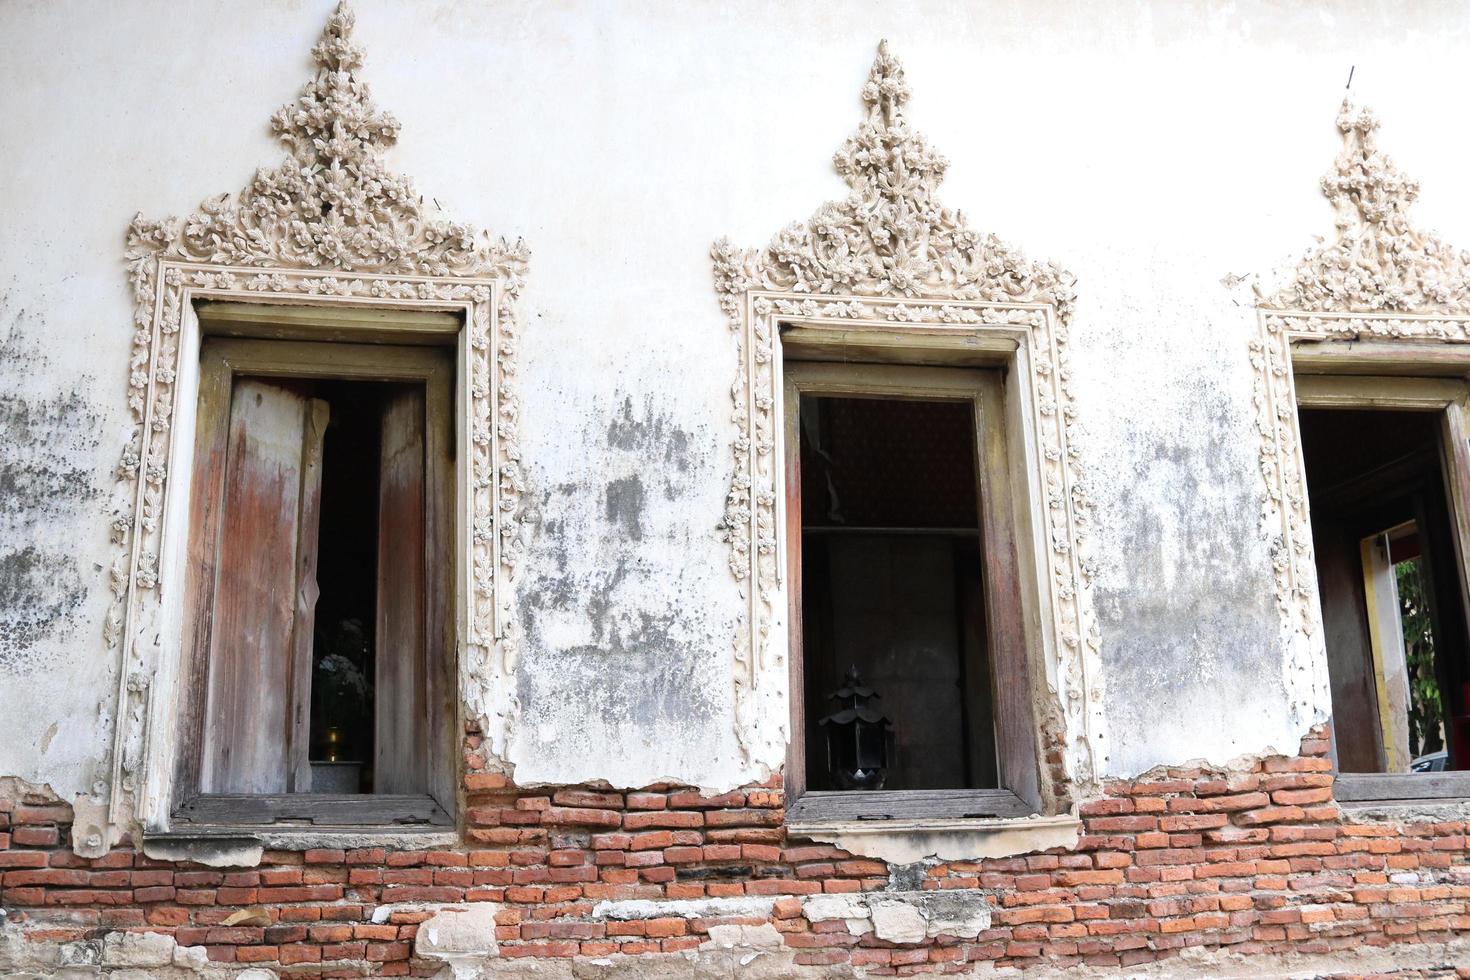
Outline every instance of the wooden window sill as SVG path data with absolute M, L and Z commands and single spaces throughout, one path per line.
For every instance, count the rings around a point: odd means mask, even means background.
M 1354 809 L 1420 808 L 1470 803 L 1470 771 L 1452 772 L 1395 774 L 1379 773 L 1339 773 L 1334 780 L 1334 799 L 1344 807 Z
M 186 800 L 174 810 L 171 820 L 172 829 L 196 836 L 252 830 L 288 831 L 295 830 L 359 832 L 367 828 L 399 833 L 421 830 L 443 830 L 454 826 L 453 817 L 428 794 L 320 794 L 304 793 L 270 795 L 204 794 Z
M 1055 847 L 1073 847 L 1081 832 L 1081 822 L 1071 815 L 1047 816 L 1039 814 L 1009 790 L 948 790 L 940 791 L 807 792 L 787 808 L 786 825 L 789 834 L 834 844 L 852 853 L 878 858 L 892 864 L 910 864 L 933 856 L 943 861 L 1003 857 Z
M 1009 789 L 976 789 L 972 790 L 812 791 L 804 793 L 787 807 L 787 823 L 843 821 L 883 821 L 897 819 L 999 819 L 1030 816 L 1035 811 Z
M 265 850 L 300 851 L 321 848 L 348 850 L 373 847 L 414 850 L 458 845 L 461 839 L 450 815 L 429 796 L 297 794 L 276 796 L 212 795 L 196 797 L 177 808 L 167 826 L 143 831 L 143 850 L 147 856 L 162 860 L 185 860 L 216 867 L 251 867 L 260 864 Z

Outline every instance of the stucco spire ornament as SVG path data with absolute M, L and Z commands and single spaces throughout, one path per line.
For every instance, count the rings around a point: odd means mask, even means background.
M 1444 314 L 1470 314 L 1470 255 L 1411 225 L 1407 211 L 1419 194 L 1419 182 L 1403 174 L 1376 145 L 1377 119 L 1368 108 L 1357 109 L 1345 98 L 1336 120 L 1345 144 L 1332 169 L 1321 181 L 1322 190 L 1336 211 L 1336 240 L 1308 253 L 1296 269 L 1291 283 L 1268 302 L 1271 307 L 1312 312 L 1382 312 Z
M 1054 264 L 1029 263 L 1022 253 L 991 235 L 982 236 L 968 228 L 962 213 L 943 207 L 937 193 L 949 161 L 909 127 L 903 112 L 910 95 L 901 64 L 884 40 L 860 94 L 866 111 L 862 124 L 834 155 L 834 167 L 852 189 L 845 200 L 825 203 L 806 223 L 793 223 L 779 233 L 765 250 L 737 250 L 723 239 L 714 246 L 717 284 L 724 304 L 732 303 L 735 294 L 752 287 L 816 293 L 845 293 L 863 296 L 923 296 L 1006 302 L 1052 301 L 1065 319 L 1072 303 L 1071 277 Z
M 312 53 L 318 69 L 296 100 L 277 111 L 271 121 L 272 131 L 291 153 L 279 166 L 261 169 L 237 197 L 225 194 L 210 198 L 182 222 L 135 220 L 130 239 L 130 252 L 162 247 L 170 257 L 209 263 L 473 276 L 500 265 L 524 263 L 524 247 L 493 241 L 468 226 L 444 218 L 425 206 L 409 177 L 390 171 L 382 156 L 397 140 L 401 124 L 372 101 L 369 86 L 357 76 L 363 66 L 363 49 L 352 40 L 354 15 L 344 2 L 335 9 Z

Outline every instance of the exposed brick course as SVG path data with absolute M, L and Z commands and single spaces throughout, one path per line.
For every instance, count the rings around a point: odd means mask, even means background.
M 1265 759 L 1250 772 L 1225 775 L 1181 768 L 1104 787 L 1104 795 L 1080 806 L 1084 834 L 1075 850 L 939 864 L 927 870 L 921 890 L 978 889 L 992 906 L 991 927 L 970 940 L 941 935 L 907 947 L 852 933 L 841 920 L 810 922 L 803 915 L 802 898 L 880 890 L 889 886 L 887 865 L 830 846 L 786 837 L 780 780 L 713 797 L 664 785 L 625 793 L 594 786 L 520 792 L 502 774 L 470 772 L 463 846 L 433 850 L 337 849 L 267 852 L 259 869 L 215 869 L 152 860 L 126 846 L 93 860 L 69 851 L 70 808 L 46 799 L 0 802 L 9 830 L 0 836 L 0 906 L 33 937 L 62 942 L 122 929 L 170 933 L 180 944 L 204 946 L 214 962 L 272 966 L 293 977 L 427 975 L 439 965 L 414 959 L 413 940 L 428 912 L 394 912 L 385 923 L 371 921 L 380 904 L 497 901 L 496 932 L 502 957 L 560 957 L 663 953 L 697 948 L 720 923 L 758 925 L 765 919 L 660 917 L 631 921 L 597 921 L 592 904 L 603 900 L 775 897 L 771 920 L 799 965 L 857 965 L 872 975 L 963 972 L 984 961 L 1000 966 L 1132 966 L 1172 957 L 1185 947 L 1231 948 L 1244 952 L 1328 952 L 1409 942 L 1443 942 L 1470 931 L 1470 864 L 1465 821 L 1398 825 L 1345 823 L 1333 800 L 1325 738 L 1313 735 L 1298 756 Z M 242 922 L 229 916 L 244 909 L 256 914 Z

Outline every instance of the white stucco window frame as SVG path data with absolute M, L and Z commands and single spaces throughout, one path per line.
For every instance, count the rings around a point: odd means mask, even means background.
M 457 317 L 455 398 L 456 440 L 456 692 L 461 705 L 473 700 L 477 716 L 498 724 L 484 736 L 503 745 L 514 704 L 516 644 L 509 582 L 522 551 L 519 404 L 515 388 L 520 318 L 516 305 L 530 259 L 524 245 L 453 220 L 418 193 L 409 177 L 391 170 L 385 155 L 400 135 L 400 122 L 375 104 L 361 74 L 364 52 L 353 40 L 354 13 L 341 4 L 331 13 L 312 52 L 316 68 L 296 98 L 274 114 L 270 127 L 287 152 L 279 164 L 260 168 L 240 192 L 212 196 L 184 218 L 133 218 L 124 255 L 134 304 L 126 396 L 131 431 L 117 471 L 112 528 L 115 556 L 108 573 L 113 600 L 103 623 L 103 639 L 118 658 L 107 803 L 73 827 L 79 853 L 93 856 L 134 830 L 157 836 L 169 832 L 176 731 L 172 693 L 177 690 L 189 491 L 201 332 L 195 304 L 221 302 L 257 309 L 267 338 L 272 318 L 293 319 L 297 337 L 317 328 L 363 336 L 430 312 Z M 367 821 L 346 828 L 362 841 Z M 304 827 L 297 844 L 322 835 Z
M 1319 186 L 1336 213 L 1336 235 L 1308 251 L 1270 292 L 1257 282 L 1241 304 L 1255 307 L 1257 327 L 1249 348 L 1264 494 L 1262 524 L 1270 545 L 1284 656 L 1283 675 L 1291 720 L 1304 729 L 1332 718 L 1332 700 L 1300 436 L 1298 374 L 1379 377 L 1387 383 L 1334 386 L 1314 381 L 1304 394 L 1313 404 L 1418 409 L 1440 413 L 1447 502 L 1452 511 L 1462 598 L 1470 602 L 1470 427 L 1463 398 L 1463 382 L 1470 378 L 1470 255 L 1415 226 L 1408 215 L 1420 186 L 1378 148 L 1376 114 L 1345 97 L 1335 121 L 1343 146 Z M 1470 772 L 1431 774 L 1337 774 L 1334 797 L 1354 819 L 1462 819 L 1470 809 Z M 1435 384 L 1447 378 L 1461 379 L 1462 385 Z
M 959 364 L 978 357 L 1007 371 L 1008 425 L 1024 472 L 1028 577 L 1028 655 L 1032 658 L 1038 769 L 1029 815 L 993 819 L 965 816 L 988 808 L 935 796 L 893 820 L 803 819 L 801 800 L 788 792 L 787 828 L 793 833 L 894 860 L 991 855 L 1075 844 L 1079 831 L 1073 805 L 1095 794 L 1107 760 L 1099 660 L 1100 637 L 1091 600 L 1090 509 L 1068 361 L 1074 279 L 1056 264 L 1032 262 L 996 237 L 972 231 L 962 215 L 940 204 L 937 188 L 949 163 L 907 126 L 903 111 L 910 94 L 901 65 L 883 42 L 862 91 L 864 118 L 833 159 L 850 192 L 846 198 L 824 204 L 808 220 L 787 225 L 764 249 L 738 248 L 721 239 L 712 251 L 716 292 L 737 345 L 734 402 L 733 474 L 722 527 L 745 605 L 733 646 L 734 726 L 746 762 L 772 770 L 786 766 L 788 786 L 800 793 L 800 777 L 792 784 L 788 752 L 792 739 L 788 586 L 784 578 L 782 331 L 845 334 L 857 359 Z
M 123 608 L 124 660 L 151 665 L 144 715 L 140 795 L 137 816 L 149 833 L 168 833 L 178 729 L 175 711 L 183 639 L 181 635 L 201 342 L 204 336 L 195 304 L 210 301 L 252 305 L 261 326 L 254 336 L 268 336 L 288 323 L 297 339 L 325 339 L 347 327 L 373 342 L 412 339 L 415 312 L 449 312 L 460 322 L 452 341 L 455 352 L 455 579 L 456 649 L 463 655 L 485 657 L 499 634 L 498 577 L 492 574 L 500 559 L 493 517 L 500 503 L 500 460 L 495 452 L 492 420 L 498 416 L 496 369 L 490 354 L 503 339 L 496 311 L 499 285 L 494 279 L 361 275 L 324 277 L 301 271 L 263 272 L 164 260 L 157 263 L 158 299 L 147 363 L 137 458 L 150 460 L 145 476 L 135 483 L 136 509 L 125 562 L 134 585 Z M 117 755 L 114 779 L 128 779 L 125 749 Z
M 992 791 L 881 793 L 908 813 L 897 820 L 843 819 L 815 801 L 832 793 L 803 797 L 800 776 L 788 768 L 787 828 L 791 833 L 816 839 L 843 839 L 862 850 L 889 846 L 875 837 L 897 834 L 911 842 L 915 833 L 946 843 L 939 849 L 956 853 L 1009 852 L 1011 838 L 1061 847 L 1076 841 L 1076 819 L 1058 811 L 1058 798 L 1067 794 L 1040 759 L 1044 748 L 1066 738 L 1061 712 L 1055 710 L 1054 692 L 1087 683 L 1078 645 L 1079 611 L 1073 584 L 1081 574 L 1075 549 L 1065 545 L 1076 531 L 1067 488 L 1071 483 L 1068 416 L 1057 334 L 1062 328 L 1052 304 L 805 295 L 788 291 L 750 290 L 745 295 L 746 428 L 758 437 L 735 484 L 746 487 L 747 531 L 757 544 L 749 553 L 751 580 L 763 584 L 746 595 L 755 629 L 747 665 L 752 693 L 774 686 L 789 718 L 794 689 L 787 543 L 784 365 L 788 343 L 799 343 L 804 358 L 831 363 L 911 364 L 999 369 L 1004 375 L 1004 416 L 1025 624 L 1024 644 L 1031 676 L 1014 678 L 1031 692 L 1037 752 L 1034 784 L 1005 787 L 1023 800 L 1025 811 L 1006 808 L 1004 816 L 964 817 L 965 812 L 1005 806 Z M 788 747 L 803 736 L 788 727 Z
M 1263 442 L 1262 471 L 1268 487 L 1266 517 L 1272 535 L 1277 598 L 1282 619 L 1293 711 L 1310 718 L 1312 711 L 1331 713 L 1331 694 L 1319 588 L 1316 574 L 1299 414 L 1300 407 L 1373 407 L 1436 412 L 1440 417 L 1447 502 L 1456 531 L 1454 540 L 1461 596 L 1470 596 L 1470 413 L 1466 405 L 1464 383 L 1470 382 L 1470 317 L 1399 313 L 1313 312 L 1262 306 L 1258 308 L 1258 334 L 1252 346 L 1259 433 Z M 1428 774 L 1337 773 L 1334 797 L 1349 808 L 1415 808 L 1426 802 L 1470 807 L 1470 772 Z M 1390 379 L 1394 391 L 1368 394 L 1353 391 L 1353 378 Z M 1312 384 L 1298 386 L 1298 376 L 1312 378 Z M 1333 392 L 1333 378 L 1341 379 L 1341 392 Z M 1434 384 L 1453 379 L 1458 385 Z

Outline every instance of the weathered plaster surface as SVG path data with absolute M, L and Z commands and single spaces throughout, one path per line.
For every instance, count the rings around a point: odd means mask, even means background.
M 973 889 L 911 891 L 894 890 L 856 894 L 819 895 L 803 900 L 803 914 L 811 923 L 842 920 L 851 935 L 861 935 L 871 932 L 877 939 L 896 944 L 914 944 L 941 935 L 972 940 L 991 925 L 991 907 L 984 893 Z
M 100 440 L 98 412 L 86 395 L 89 379 L 77 375 L 69 384 L 23 384 L 24 377 L 46 378 L 62 366 L 27 331 L 27 311 L 11 308 L 8 294 L 0 294 L 0 358 L 15 375 L 15 384 L 0 391 L 0 542 L 0 607 L 0 669 L 14 676 L 27 676 L 52 666 L 44 657 L 57 646 L 73 638 L 91 577 L 72 554 L 28 540 L 27 532 L 39 526 L 57 526 L 87 518 L 87 510 L 101 497 L 85 464 Z
M 89 536 L 106 541 L 105 478 L 108 443 L 116 430 L 108 424 L 108 405 L 96 396 L 95 367 L 47 341 L 56 324 L 47 307 L 57 292 L 25 286 L 17 275 L 0 277 L 0 717 L 16 727 L 0 737 L 0 775 L 15 775 L 71 793 L 91 790 L 103 773 L 105 721 L 111 705 L 97 699 L 94 685 L 104 684 L 112 666 L 86 634 L 86 624 L 103 597 Z
M 1081 821 L 1069 816 L 1032 816 L 1027 818 L 996 820 L 966 819 L 943 820 L 925 819 L 884 821 L 880 823 L 852 821 L 789 826 L 793 834 L 832 844 L 849 852 L 879 859 L 894 865 L 908 865 L 927 860 L 946 861 L 1004 857 L 1075 846 L 1081 831 Z
M 765 774 L 741 765 L 732 730 L 727 652 L 735 601 L 722 565 L 693 560 L 718 540 L 714 525 L 723 497 L 724 466 L 715 426 L 648 393 L 605 396 L 585 391 L 589 409 L 574 415 L 526 419 L 533 438 L 544 437 L 547 451 L 531 459 L 532 478 L 541 489 L 529 539 L 534 560 L 519 591 L 525 650 L 518 686 L 522 714 L 511 736 L 509 756 L 521 784 L 572 782 L 592 776 L 620 786 L 638 786 L 669 778 L 722 788 Z M 597 460 L 597 466 L 582 470 L 574 460 Z M 690 520 L 704 509 L 707 521 Z
M 0 968 L 6 976 L 30 978 L 108 976 L 121 980 L 205 978 L 231 977 L 235 980 L 265 980 L 275 974 L 257 970 L 257 977 L 247 977 L 236 967 L 211 965 L 204 947 L 179 947 L 171 936 L 153 933 L 112 932 L 97 939 L 62 943 L 26 940 L 18 926 L 6 922 L 0 912 Z
M 241 868 L 255 867 L 260 863 L 263 855 L 263 843 L 253 838 L 199 839 L 144 839 L 142 849 L 146 857 L 156 860 L 193 862 L 207 867 L 226 868 L 234 867 Z
M 475 921 L 452 925 L 436 916 L 421 926 L 415 951 L 445 963 L 435 980 L 476 980 L 480 978 L 516 978 L 524 980 L 778 980 L 803 977 L 860 978 L 870 974 L 861 967 L 798 966 L 793 949 L 782 947 L 780 934 L 771 926 L 716 926 L 701 948 L 682 953 L 578 959 L 499 958 L 492 943 L 477 946 L 482 929 L 490 926 L 480 911 L 468 906 L 464 913 L 447 909 L 439 916 L 463 915 Z M 180 947 L 168 936 L 144 933 L 114 933 L 100 939 L 65 944 L 23 941 L 18 927 L 0 920 L 0 968 L 12 976 L 44 980 L 74 980 L 81 977 L 108 977 L 120 980 L 274 980 L 279 975 L 268 969 L 209 963 L 204 947 Z M 1102 977 L 1159 978 L 1206 975 L 1230 978 L 1281 978 L 1343 974 L 1375 974 L 1417 969 L 1448 970 L 1470 958 L 1470 941 L 1396 946 L 1388 950 L 1365 947 L 1330 955 L 1257 953 L 1247 956 L 1226 949 L 1184 948 L 1176 958 L 1124 968 L 1109 968 L 1079 964 L 1069 968 L 1037 967 L 1024 975 L 1041 980 Z M 982 962 L 969 975 L 982 977 L 1019 976 Z M 440 943 L 459 947 L 433 952 Z M 427 940 L 431 923 L 436 939 Z
M 495 939 L 495 916 L 501 907 L 498 903 L 484 902 L 438 908 L 434 915 L 420 924 L 415 937 L 414 948 L 418 956 L 445 964 L 456 978 L 474 976 L 476 964 L 499 955 Z
M 729 474 L 731 340 L 709 293 L 707 246 L 715 234 L 750 243 L 844 190 L 827 161 L 853 124 L 854 95 L 882 35 L 901 53 L 916 93 L 909 121 L 950 157 L 945 196 L 1029 252 L 1062 262 L 1078 279 L 1073 335 L 1074 390 L 1088 433 L 1109 771 L 1122 775 L 1189 756 L 1213 760 L 1293 744 L 1300 733 L 1283 711 L 1282 651 L 1262 548 L 1246 350 L 1255 315 L 1221 284 L 1224 277 L 1281 268 L 1332 221 L 1315 183 L 1338 148 L 1331 125 L 1348 66 L 1385 121 L 1384 142 L 1425 187 L 1416 214 L 1450 241 L 1470 242 L 1470 190 L 1460 178 L 1470 133 L 1446 122 L 1434 93 L 1458 91 L 1469 24 L 1451 8 L 1350 3 L 1119 4 L 1095 15 L 1067 2 L 968 5 L 916 0 L 872 8 L 838 4 L 466 4 L 358 2 L 358 39 L 368 47 L 375 96 L 405 123 L 391 160 L 466 222 L 521 233 L 537 247 L 521 361 L 522 442 L 536 517 L 517 595 L 526 627 L 517 683 L 521 715 L 507 748 L 519 779 L 635 783 L 668 777 L 719 789 L 762 774 L 738 756 L 729 691 L 729 638 L 740 609 L 717 530 Z M 50 783 L 63 799 L 90 790 L 105 766 L 117 679 L 99 636 L 106 602 L 107 514 L 92 504 L 108 484 L 122 432 L 129 296 L 117 259 L 129 215 L 179 213 L 280 155 L 263 122 L 311 70 L 306 50 L 330 10 L 330 0 L 262 2 L 246 8 L 150 1 L 110 6 L 68 1 L 0 9 L 0 125 L 26 138 L 0 141 L 0 282 L 5 290 L 3 388 L 9 420 L 0 448 L 7 473 L 55 474 L 64 490 L 3 501 L 3 555 L 35 555 L 0 581 L 0 771 Z M 644 434 L 613 435 L 624 410 Z
M 1093 330 L 1079 336 L 1079 397 L 1086 406 L 1113 406 L 1087 415 L 1100 543 L 1095 603 L 1103 637 L 1111 775 L 1133 775 L 1161 764 L 1199 758 L 1221 763 L 1240 755 L 1295 747 L 1306 730 L 1289 720 L 1270 556 L 1257 519 L 1263 494 L 1252 427 L 1249 362 L 1242 355 L 1254 325 L 1248 310 L 1219 309 L 1177 258 L 1155 254 L 1146 277 L 1129 273 L 1120 263 L 1092 281 L 1096 302 L 1116 307 L 1122 321 L 1143 322 L 1160 291 L 1172 295 L 1179 328 L 1165 331 Z

